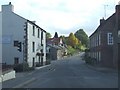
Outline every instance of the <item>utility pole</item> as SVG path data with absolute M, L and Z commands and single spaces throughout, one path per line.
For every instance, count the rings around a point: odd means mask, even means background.
M 106 7 L 108 7 L 108 5 L 104 5 L 104 17 L 106 20 Z

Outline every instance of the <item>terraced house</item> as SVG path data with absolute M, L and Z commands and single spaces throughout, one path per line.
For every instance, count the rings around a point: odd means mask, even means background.
M 120 47 L 119 42 L 118 33 L 120 29 L 120 4 L 118 5 L 116 5 L 116 9 L 115 13 L 105 20 L 104 18 L 102 19 L 100 19 L 100 24 L 96 30 L 94 32 L 89 38 L 90 38 L 90 49 L 89 56 L 96 59 L 98 64 L 102 66 L 108 67 L 112 67 L 117 68 L 118 66 L 118 61 L 120 58 L 119 59 L 120 54 L 119 53 Z
M 2 28 L 2 41 L 0 43 L 2 43 L 2 63 L 5 63 L 9 65 L 19 64 L 20 63 L 27 62 L 29 65 L 29 67 L 32 67 L 36 65 L 36 63 L 38 63 L 42 65 L 44 65 L 44 62 L 46 62 L 46 31 L 44 30 L 35 23 L 35 21 L 31 21 L 20 16 L 15 13 L 14 12 L 14 7 L 11 3 L 11 2 L 7 5 L 2 5 L 2 9 L 1 13 L 2 17 L 2 24 L 1 22 Z

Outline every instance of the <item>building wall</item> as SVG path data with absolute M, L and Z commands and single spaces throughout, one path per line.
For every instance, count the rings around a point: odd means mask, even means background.
M 0 63 L 2 63 L 2 13 L 0 11 Z
M 46 34 L 47 33 L 43 32 L 43 31 L 42 29 L 34 25 L 35 24 L 28 23 L 28 61 L 30 66 L 34 65 L 33 64 L 33 57 L 35 59 L 35 63 L 38 62 L 39 62 L 39 57 L 35 54 L 40 53 L 41 53 L 41 49 L 43 49 L 44 56 L 41 56 L 40 57 L 40 62 L 42 58 L 43 57 L 43 62 L 47 61 L 46 60 L 46 36 L 45 38 Z M 33 53 L 33 48 L 32 44 L 34 41 L 35 45 L 35 50 Z M 41 41 L 41 35 L 42 31 L 43 33 L 43 37 L 42 43 Z M 33 25 L 35 28 L 34 32 L 35 30 L 35 35 L 33 35 Z M 38 28 L 39 30 L 39 38 L 38 35 Z M 44 45 L 42 46 L 41 47 L 41 43 Z
M 53 47 L 51 47 L 50 50 L 50 59 L 53 60 L 57 60 L 57 49 Z
M 43 61 L 46 62 L 46 32 L 43 31 L 43 50 L 44 56 L 43 57 Z
M 113 67 L 113 60 L 114 62 L 113 57 L 113 47 L 114 43 L 110 45 L 108 43 L 108 33 L 112 33 L 112 35 L 113 35 L 115 27 L 115 14 L 114 14 L 106 20 L 100 20 L 100 24 L 98 28 L 96 30 L 90 37 L 90 56 L 93 58 L 97 59 L 98 63 L 102 65 L 102 66 Z M 113 40 L 114 42 L 114 38 L 113 36 Z
M 104 26 L 103 27 L 102 29 L 101 27 L 101 55 L 102 65 L 107 66 L 108 66 L 112 67 L 113 65 L 113 47 L 114 43 L 110 45 L 108 45 L 108 33 L 112 33 L 112 36 L 114 31 L 115 25 L 115 15 L 113 15 L 108 19 L 107 20 Z M 113 40 L 114 42 L 114 38 L 113 36 Z
M 119 56 L 120 58 L 120 52 L 119 54 L 120 50 L 119 47 L 120 49 L 120 44 L 119 46 L 120 42 L 120 37 L 118 35 L 118 31 L 120 31 L 120 5 L 117 5 L 116 8 L 116 13 L 115 11 L 116 15 L 116 23 L 114 35 L 115 40 L 114 41 L 114 45 L 115 43 L 113 50 L 114 48 L 114 53 L 113 56 L 114 60 L 113 64 L 114 62 L 114 67 L 118 68 L 119 65 L 120 67 L 119 63 L 120 59 Z
M 3 5 L 2 8 L 2 28 L 3 26 L 2 31 L 3 31 L 2 34 L 3 41 L 2 44 L 3 45 L 2 48 L 3 49 L 2 52 L 3 63 L 10 64 L 14 64 L 14 58 L 17 57 L 19 58 L 19 63 L 23 63 L 23 59 L 24 61 L 25 59 L 24 57 L 26 53 L 27 57 L 26 55 L 26 60 L 31 68 L 33 65 L 33 57 L 34 59 L 34 66 L 35 64 L 35 63 L 41 61 L 42 58 L 37 56 L 37 53 L 41 53 L 41 49 L 43 49 L 44 57 L 43 55 L 43 60 L 46 61 L 46 33 L 45 31 L 35 24 L 35 22 L 30 21 L 18 15 L 13 12 L 13 7 L 10 3 L 9 5 Z M 14 41 L 16 41 L 16 40 L 22 43 L 22 50 L 20 53 L 17 49 L 19 48 L 15 47 L 14 46 Z M 43 42 L 43 48 L 41 45 L 41 33 L 44 31 L 43 35 L 43 39 L 42 44 Z M 27 30 L 26 28 L 27 34 L 27 39 L 25 39 L 25 22 L 26 24 Z M 33 53 L 33 45 L 32 47 L 33 41 L 35 44 L 35 48 Z M 33 25 L 35 28 L 35 35 L 33 35 Z M 38 35 L 38 28 L 39 30 L 39 38 Z M 26 43 L 27 41 L 27 45 Z
M 23 40 L 24 30 L 24 24 L 26 21 L 26 20 L 12 12 L 10 7 L 13 7 L 10 5 L 6 5 L 4 6 L 3 4 L 2 9 L 2 40 L 3 38 L 2 47 L 2 53 L 3 63 L 12 64 L 14 64 L 14 58 L 17 57 L 18 57 L 20 61 L 18 62 L 21 63 L 23 62 L 23 52 L 19 52 L 15 46 L 14 48 L 14 40 L 18 40 L 19 42 L 23 42 L 24 38 Z

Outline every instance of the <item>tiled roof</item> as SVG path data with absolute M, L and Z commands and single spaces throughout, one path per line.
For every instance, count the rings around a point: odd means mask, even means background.
M 51 38 L 47 40 L 47 44 L 56 44 L 56 45 L 60 44 L 60 38 Z

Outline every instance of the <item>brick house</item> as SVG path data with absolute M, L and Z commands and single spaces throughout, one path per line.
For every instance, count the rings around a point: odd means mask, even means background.
M 98 64 L 102 66 L 109 67 L 117 67 L 118 55 L 119 57 L 118 52 L 118 47 L 119 49 L 117 42 L 118 44 L 117 40 L 118 42 L 118 38 L 117 36 L 119 35 L 116 35 L 120 27 L 119 25 L 120 19 L 120 5 L 116 5 L 116 12 L 110 16 L 110 17 L 105 20 L 104 18 L 102 19 L 100 19 L 100 24 L 96 30 L 92 34 L 89 38 L 90 38 L 90 43 L 89 48 L 90 48 L 89 52 L 89 56 L 92 58 L 95 58 Z

